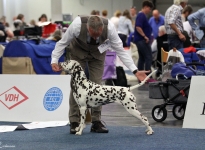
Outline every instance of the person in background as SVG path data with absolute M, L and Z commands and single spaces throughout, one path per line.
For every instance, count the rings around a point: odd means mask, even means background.
M 14 23 L 15 29 L 20 30 L 20 28 L 22 28 L 26 26 L 27 26 L 25 22 L 24 21 L 24 15 L 22 14 L 20 14 L 15 18 Z
M 161 15 L 158 10 L 153 10 L 152 14 L 153 16 L 149 19 L 149 23 L 152 28 L 152 31 L 154 39 L 156 39 L 158 35 L 158 31 L 160 26 L 163 25 L 164 25 L 164 16 Z
M 200 40 L 200 46 L 201 48 L 205 48 L 205 8 L 202 8 L 200 9 L 194 13 L 192 13 L 192 14 L 188 16 L 188 20 L 192 28 L 195 33 L 196 38 L 199 40 Z M 198 21 L 198 24 L 195 23 L 195 21 Z
M 137 16 L 135 25 L 136 27 L 134 33 L 134 43 L 137 45 L 139 54 L 138 69 L 141 70 L 151 70 L 152 58 L 152 52 L 150 44 L 149 44 L 152 32 L 152 29 L 149 23 L 148 22 L 147 16 L 151 11 L 153 7 L 154 7 L 152 2 L 148 0 L 144 0 L 142 4 L 142 8 L 140 12 L 139 12 Z
M 10 27 L 5 25 L 8 23 L 5 22 L 5 18 L 2 17 L 0 20 L 0 29 L 1 33 L 0 38 L 0 42 L 6 42 L 11 40 L 14 36 L 13 32 L 8 28 Z
M 195 38 L 195 36 L 191 26 L 189 22 L 190 21 L 186 21 L 182 23 L 184 24 L 183 25 L 184 31 L 186 31 L 189 37 L 191 42 L 194 42 Z
M 182 12 L 181 18 L 182 16 L 182 22 L 183 22 L 187 21 L 187 17 L 191 14 L 193 10 L 191 5 L 186 5 Z
M 119 18 L 121 16 L 121 12 L 118 10 L 116 10 L 113 17 L 109 20 L 115 25 L 116 31 L 118 30 Z
M 103 10 L 102 13 L 102 17 L 107 18 L 108 12 L 107 10 Z
M 130 12 L 133 28 L 135 25 L 135 23 L 137 15 L 137 10 L 135 6 L 133 6 L 130 8 Z
M 161 63 L 162 63 L 161 60 L 161 48 L 162 48 L 166 51 L 168 52 L 169 51 L 169 47 L 167 41 L 168 40 L 166 30 L 164 25 L 163 25 L 159 27 L 158 33 L 158 37 L 156 38 L 157 42 L 157 61 Z M 159 75 L 162 74 L 162 65 L 158 63 L 157 64 L 158 70 L 156 76 L 157 74 L 157 77 L 161 76 Z
M 123 43 L 123 47 L 127 47 L 127 37 L 129 34 L 130 33 L 134 32 L 133 25 L 132 27 L 131 17 L 129 11 L 130 10 L 125 10 L 122 15 L 122 17 L 121 15 L 119 19 L 118 30 L 118 34 Z
M 137 78 L 141 81 L 145 79 L 147 71 L 139 71 L 135 65 L 131 57 L 124 49 L 121 41 L 115 29 L 115 27 L 109 20 L 102 17 L 96 16 L 90 15 L 92 16 L 79 16 L 75 18 L 60 41 L 57 42 L 55 48 L 52 53 L 52 57 L 51 64 L 52 70 L 56 72 L 61 70 L 58 64 L 59 58 L 63 55 L 65 47 L 69 46 L 69 50 L 71 59 L 79 62 L 84 70 L 87 62 L 90 74 L 89 79 L 93 82 L 100 84 L 102 80 L 102 77 L 104 69 L 104 63 L 106 52 L 101 53 L 98 48 L 102 44 L 103 44 L 105 40 L 109 40 L 110 46 L 116 53 L 124 64 L 130 69 Z M 71 92 L 69 101 L 70 105 L 69 113 L 70 127 L 70 134 L 75 134 L 76 132 L 75 128 L 78 127 L 80 117 L 79 112 L 79 108 L 77 104 L 74 99 L 72 91 L 72 86 L 71 88 Z M 91 109 L 92 124 L 91 128 L 91 132 L 102 133 L 108 133 L 108 129 L 102 124 L 101 119 L 101 106 L 99 107 L 95 107 Z
M 90 14 L 93 15 L 101 16 L 100 15 L 100 11 L 96 10 L 92 10 Z
M 39 19 L 39 22 L 36 24 L 39 26 L 43 25 L 41 24 L 48 21 L 47 16 L 46 14 L 42 14 Z
M 174 48 L 178 49 L 183 48 L 183 43 L 186 39 L 186 38 L 183 34 L 183 26 L 182 22 L 181 13 L 183 9 L 186 5 L 188 1 L 189 0 L 174 0 L 174 4 L 168 8 L 165 14 L 165 25 L 166 31 L 168 35 L 168 39 L 169 49 L 170 50 Z
M 38 26 L 36 24 L 36 22 L 33 18 L 30 22 L 29 26 L 32 27 Z

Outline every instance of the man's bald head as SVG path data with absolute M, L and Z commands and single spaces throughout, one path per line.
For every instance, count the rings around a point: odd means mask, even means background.
M 154 18 L 157 20 L 159 19 L 160 15 L 159 11 L 157 10 L 153 10 L 153 14 L 152 12 Z

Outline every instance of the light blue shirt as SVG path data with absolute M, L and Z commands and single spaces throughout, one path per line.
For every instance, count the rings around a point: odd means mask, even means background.
M 131 34 L 133 31 L 134 33 L 134 31 L 131 20 L 127 18 L 124 16 L 120 16 L 118 26 L 118 33 L 124 34 L 125 35 L 129 35 L 129 30 Z
M 161 25 L 164 25 L 164 16 L 160 15 L 158 19 L 159 20 L 155 20 L 154 16 L 153 18 L 152 16 L 149 20 L 149 23 L 152 28 L 152 30 L 154 38 L 157 38 L 158 34 L 159 28 Z
M 196 37 L 200 40 L 203 38 L 204 34 L 204 33 L 201 29 L 200 31 L 200 27 L 205 27 L 205 8 L 201 8 L 203 9 L 200 9 L 196 12 L 188 16 L 188 20 L 192 28 L 195 32 Z M 198 20 L 198 25 L 194 22 L 197 20 Z

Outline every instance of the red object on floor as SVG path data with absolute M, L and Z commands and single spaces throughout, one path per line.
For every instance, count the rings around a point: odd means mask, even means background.
M 184 53 L 187 53 L 196 52 L 196 48 L 192 46 L 189 47 L 185 48 L 184 49 Z

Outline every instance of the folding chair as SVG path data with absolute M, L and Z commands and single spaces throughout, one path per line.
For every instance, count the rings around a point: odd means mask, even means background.
M 164 63 L 166 63 L 167 62 L 168 52 L 166 52 L 162 47 L 161 50 L 161 59 L 162 71 L 163 74 L 164 70 Z

